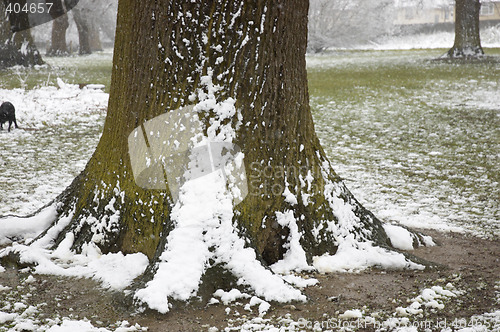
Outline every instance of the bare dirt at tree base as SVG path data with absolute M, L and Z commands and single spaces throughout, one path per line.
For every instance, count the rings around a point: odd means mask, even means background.
M 397 307 L 408 307 L 408 299 L 416 298 L 423 289 L 433 286 L 444 286 L 450 283 L 464 294 L 446 301 L 444 310 L 426 310 L 421 319 L 440 321 L 467 318 L 500 309 L 498 287 L 500 280 L 500 241 L 482 239 L 458 233 L 443 233 L 425 230 L 425 234 L 432 236 L 439 246 L 415 249 L 412 253 L 417 256 L 439 264 L 441 267 L 425 271 L 384 271 L 375 269 L 359 273 L 310 274 L 305 276 L 319 279 L 319 284 L 303 290 L 310 300 L 306 303 L 280 304 L 274 303 L 264 317 L 277 327 L 281 324 L 278 319 L 282 316 L 294 321 L 323 322 L 336 321 L 339 315 L 347 310 L 359 309 L 367 315 L 377 316 L 382 320 L 393 316 Z M 150 311 L 138 313 L 130 306 L 124 305 L 123 295 L 104 290 L 93 280 L 35 275 L 35 281 L 29 284 L 23 283 L 30 274 L 26 271 L 7 268 L 6 272 L 0 274 L 0 284 L 17 290 L 20 298 L 25 294 L 31 294 L 27 303 L 34 305 L 47 303 L 39 308 L 38 320 L 68 317 L 75 319 L 89 318 L 95 326 L 112 327 L 115 322 L 126 320 L 133 324 L 137 323 L 151 331 L 206 331 L 211 327 L 216 327 L 221 331 L 228 327 L 237 327 L 247 320 L 258 317 L 258 311 L 255 306 L 252 311 L 245 310 L 244 306 L 249 300 L 239 300 L 240 304 L 217 304 L 208 306 L 191 304 L 176 308 L 164 315 Z M 374 327 L 360 327 L 357 331 L 373 331 Z M 5 293 L 0 292 L 0 303 Z

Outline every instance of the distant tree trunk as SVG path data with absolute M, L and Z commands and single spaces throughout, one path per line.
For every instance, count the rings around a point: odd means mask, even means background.
M 484 52 L 481 46 L 480 38 L 479 19 L 480 7 L 481 5 L 480 0 L 456 0 L 455 15 L 455 41 L 453 47 L 448 52 L 448 56 L 452 58 L 465 58 L 481 56 Z
M 68 18 L 64 4 L 62 0 L 53 0 L 51 9 L 50 13 L 54 19 L 52 23 L 51 43 L 50 47 L 47 51 L 47 55 L 55 56 L 60 55 L 65 55 L 69 53 L 68 51 L 66 39 L 66 32 L 69 26 Z
M 91 19 L 89 26 L 89 39 L 91 51 L 101 51 L 103 50 L 100 37 L 100 33 L 99 28 L 97 24 L 94 19 Z
M 67 55 L 69 52 L 67 47 L 66 36 L 66 31 L 69 26 L 68 17 L 67 15 L 63 15 L 54 20 L 52 24 L 51 44 L 49 49 L 47 51 L 47 55 L 56 56 L 63 55 Z
M 91 54 L 92 52 L 90 41 L 90 28 L 88 18 L 85 12 L 85 9 L 81 9 L 77 7 L 72 10 L 74 20 L 78 31 L 79 41 L 79 55 Z
M 298 269 L 312 263 L 314 255 L 335 254 L 341 243 L 376 245 L 391 249 L 391 244 L 380 221 L 357 201 L 333 170 L 315 132 L 309 101 L 305 56 L 306 49 L 308 1 L 269 0 L 153 1 L 120 0 L 109 106 L 103 134 L 94 154 L 83 171 L 57 199 L 58 218 L 45 236 L 60 230 L 53 243 L 54 249 L 63 241 L 71 240 L 72 249 L 79 251 L 88 246 L 98 246 L 102 252 L 145 253 L 150 259 L 150 267 L 135 287 L 137 299 L 162 312 L 169 311 L 169 299 L 186 300 L 201 294 L 211 296 L 216 288 L 227 287 L 229 279 L 248 286 L 266 299 L 275 300 L 274 294 L 290 287 L 263 267 L 281 261 L 290 251 L 300 255 Z M 194 201 L 175 200 L 175 181 L 162 179 L 154 190 L 140 186 L 134 169 L 130 139 L 147 139 L 145 146 L 151 147 L 152 134 L 175 138 L 184 135 L 187 142 L 193 142 L 194 134 L 183 125 L 156 131 L 142 131 L 154 119 L 179 112 L 187 118 L 201 117 L 203 136 L 238 145 L 244 157 L 248 194 L 234 206 L 225 194 L 204 195 L 197 192 L 206 188 L 195 187 Z M 174 247 L 180 233 L 198 239 L 182 243 L 196 247 L 186 254 L 207 255 L 194 269 L 203 273 L 188 276 L 195 281 L 190 292 L 177 294 L 176 285 L 165 285 L 160 276 L 186 274 L 185 262 L 171 263 L 166 254 Z M 146 294 L 153 280 L 161 285 L 161 301 L 149 303 Z M 254 278 L 255 270 L 284 288 L 259 288 L 263 278 Z M 193 215 L 192 211 L 204 200 L 213 203 L 202 205 L 209 210 L 224 203 L 224 207 L 205 216 L 205 210 Z M 191 212 L 186 229 L 180 211 Z M 168 162 L 177 157 L 165 155 L 157 162 Z M 191 218 L 202 218 L 199 224 L 191 224 Z M 242 260 L 249 267 L 241 269 Z M 228 181 L 238 180 L 228 175 Z
M 30 30 L 24 30 L 12 33 L 12 15 L 10 18 L 6 12 L 6 7 L 7 1 L 0 1 L 0 69 L 17 65 L 30 66 L 43 64 L 42 58 L 33 41 Z M 28 20 L 27 14 L 23 15 L 21 14 L 16 16 L 18 20 Z M 23 23 L 17 22 L 22 27 Z M 21 2 L 22 6 L 25 2 Z M 23 25 L 28 27 L 28 24 Z

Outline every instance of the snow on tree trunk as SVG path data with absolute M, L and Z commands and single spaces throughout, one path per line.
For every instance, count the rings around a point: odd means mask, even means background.
M 12 32 L 10 19 L 6 10 L 6 2 L 0 0 L 0 69 L 17 65 L 28 66 L 39 65 L 43 64 L 42 58 L 33 41 L 31 34 L 29 30 L 24 30 L 16 32 Z M 18 20 L 28 20 L 27 14 L 22 16 L 22 13 L 18 15 Z
M 333 170 L 316 136 L 309 104 L 305 61 L 308 1 L 263 0 L 259 1 L 166 1 L 144 2 L 120 0 L 109 107 L 102 137 L 94 154 L 85 169 L 55 201 L 52 225 L 33 243 L 60 252 L 146 254 L 150 265 L 135 282 L 132 293 L 135 300 L 161 312 L 167 312 L 174 301 L 210 296 L 219 288 L 242 287 L 267 300 L 280 301 L 305 300 L 304 296 L 277 273 L 318 269 L 322 271 L 355 269 L 361 265 L 375 265 L 402 268 L 424 268 L 391 249 L 391 243 L 380 221 L 356 200 Z M 18 246 L 3 253 L 4 258 L 17 252 L 23 261 L 33 262 L 33 256 Z M 419 245 L 423 237 L 405 231 L 411 244 Z
M 480 41 L 479 17 L 480 9 L 480 0 L 456 0 L 455 19 L 455 41 L 453 47 L 448 52 L 448 56 L 452 58 L 464 58 L 480 56 L 484 54 Z

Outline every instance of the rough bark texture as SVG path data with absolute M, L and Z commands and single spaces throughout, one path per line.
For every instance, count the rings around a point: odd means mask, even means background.
M 138 187 L 133 178 L 127 143 L 128 135 L 144 122 L 164 113 L 198 102 L 194 92 L 204 89 L 201 78 L 208 75 L 222 88 L 216 93 L 219 100 L 233 98 L 243 117 L 234 142 L 244 153 L 249 189 L 249 195 L 235 207 L 234 224 L 264 264 L 273 264 L 284 256 L 290 230 L 277 222 L 276 212 L 292 211 L 302 236 L 301 243 L 310 260 L 312 256 L 337 252 L 338 238 L 349 234 L 337 234 L 326 226 L 327 221 L 345 225 L 342 213 L 335 211 L 332 200 L 354 212 L 357 222 L 342 228 L 361 241 L 370 240 L 379 245 L 388 247 L 390 243 L 379 221 L 354 198 L 331 168 L 315 132 L 309 104 L 305 61 L 308 1 L 269 0 L 249 1 L 146 1 L 120 0 L 109 107 L 102 137 L 94 154 L 84 170 L 58 199 L 60 217 L 71 216 L 72 220 L 56 240 L 55 247 L 64 239 L 67 232 L 75 233 L 74 249 L 79 250 L 85 243 L 94 242 L 104 251 L 144 252 L 151 260 L 150 278 L 158 258 L 166 246 L 166 238 L 175 226 L 171 220 L 172 199 L 169 190 L 148 190 Z M 216 277 L 213 269 L 203 282 L 211 289 L 229 279 Z M 285 197 L 286 189 L 296 196 L 297 202 L 293 203 Z M 203 123 L 209 123 L 214 115 L 207 112 Z
M 484 54 L 480 41 L 479 18 L 480 7 L 481 5 L 480 0 L 456 0 L 455 13 L 455 41 L 453 47 L 448 52 L 448 56 L 452 58 L 464 58 L 480 56 Z
M 0 69 L 17 65 L 28 66 L 39 65 L 43 64 L 42 58 L 33 41 L 31 34 L 29 30 L 25 30 L 13 33 L 11 27 L 11 19 L 6 12 L 6 1 L 0 1 Z M 27 15 L 18 15 L 17 20 L 28 20 Z M 21 5 L 23 5 L 23 1 L 21 1 Z

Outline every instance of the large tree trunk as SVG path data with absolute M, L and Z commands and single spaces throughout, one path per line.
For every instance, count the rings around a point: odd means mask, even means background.
M 448 52 L 448 56 L 452 58 L 464 58 L 480 56 L 484 54 L 480 41 L 479 19 L 480 5 L 481 7 L 480 0 L 456 0 L 455 15 L 455 41 L 453 47 Z
M 17 65 L 30 66 L 43 64 L 42 58 L 33 41 L 30 30 L 24 30 L 13 33 L 11 25 L 12 15 L 10 18 L 6 12 L 6 1 L 0 1 L 0 69 Z M 28 20 L 27 14 L 23 14 L 21 13 L 15 17 L 20 21 L 16 23 L 20 26 L 30 26 L 25 22 L 21 22 Z M 23 5 L 23 1 L 21 1 L 21 5 Z
M 269 0 L 251 1 L 148 1 L 120 0 L 109 107 L 102 137 L 94 154 L 84 170 L 57 200 L 59 218 L 44 236 L 64 226 L 54 243 L 54 249 L 64 240 L 73 239 L 72 248 L 77 251 L 90 244 L 98 246 L 102 252 L 146 253 L 150 260 L 150 267 L 137 285 L 136 298 L 163 312 L 168 311 L 167 298 L 186 300 L 197 294 L 209 294 L 232 279 L 224 276 L 229 273 L 267 299 L 278 299 L 273 294 L 283 292 L 287 285 L 265 289 L 259 283 L 276 277 L 263 267 L 276 263 L 293 251 L 303 258 L 297 269 L 305 269 L 315 255 L 334 254 L 342 243 L 368 243 L 389 248 L 390 242 L 380 222 L 355 199 L 332 169 L 315 133 L 309 102 L 305 61 L 308 1 Z M 180 138 L 190 130 L 154 131 L 149 129 L 152 121 L 178 115 L 180 109 L 187 112 L 179 116 L 200 117 L 204 140 L 239 147 L 244 157 L 246 187 L 228 175 L 230 192 L 220 189 L 218 180 L 204 187 L 193 186 L 194 180 L 180 185 L 170 181 L 147 187 L 154 174 L 144 179 L 134 168 L 134 136 L 146 141 L 144 149 L 151 149 L 158 133 L 173 145 L 191 144 L 191 136 Z M 182 233 L 190 238 L 183 254 L 204 255 L 199 263 L 204 275 L 186 275 L 185 262 L 175 263 L 178 236 Z M 177 276 L 180 284 L 195 279 L 188 297 L 168 288 L 177 286 L 160 279 L 165 276 Z M 161 303 L 147 301 L 152 285 L 161 285 Z M 158 156 L 159 177 L 163 180 L 168 167 Z M 235 188 L 249 191 L 246 197 L 233 194 Z M 164 155 L 167 164 L 177 157 Z M 262 278 L 251 276 L 256 271 L 266 276 Z M 241 262 L 249 265 L 248 269 L 241 266 Z M 290 299 L 301 298 L 295 294 Z

